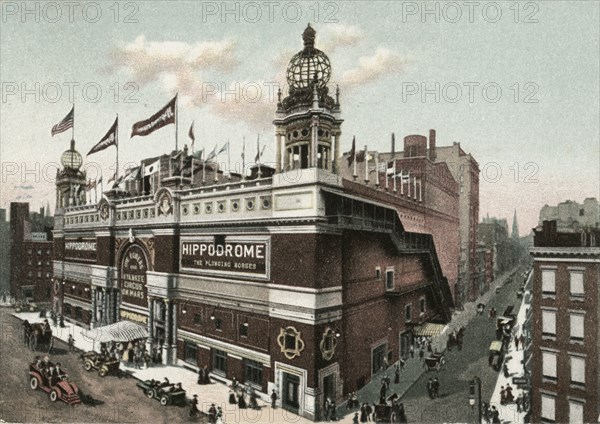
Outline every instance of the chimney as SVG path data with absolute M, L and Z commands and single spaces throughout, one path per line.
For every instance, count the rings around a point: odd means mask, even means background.
M 433 162 L 435 162 L 437 157 L 436 150 L 436 132 L 434 129 L 430 129 L 429 134 L 429 159 Z

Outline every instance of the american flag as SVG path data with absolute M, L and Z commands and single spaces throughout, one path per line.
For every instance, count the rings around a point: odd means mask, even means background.
M 52 127 L 51 134 L 53 136 L 56 134 L 61 133 L 73 127 L 74 119 L 74 104 L 71 110 L 60 123 L 57 124 Z

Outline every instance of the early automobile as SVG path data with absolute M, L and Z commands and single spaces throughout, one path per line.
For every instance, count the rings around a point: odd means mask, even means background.
M 500 371 L 504 359 L 503 342 L 496 340 L 491 343 L 489 350 L 489 355 L 488 360 L 489 364 L 492 368 L 498 372 Z
M 182 389 L 180 385 L 164 382 L 162 383 L 153 379 L 138 382 L 136 385 L 138 387 L 145 393 L 148 398 L 159 400 L 161 405 L 165 406 L 170 405 L 178 405 L 185 406 L 187 402 L 186 399 L 186 392 Z
M 395 392 L 387 398 L 387 403 L 383 404 L 375 405 L 374 418 L 374 422 L 407 423 L 403 404 L 398 403 L 399 396 Z
M 80 357 L 83 362 L 84 367 L 86 371 L 98 370 L 99 377 L 104 377 L 107 375 L 112 375 L 121 376 L 120 365 L 120 361 L 115 359 L 111 360 L 107 360 L 101 355 L 93 351 L 83 353 Z
M 446 361 L 446 359 L 443 353 L 432 353 L 427 357 L 425 358 L 424 367 L 429 371 L 434 370 L 439 371 Z
M 49 394 L 50 401 L 54 402 L 59 399 L 70 405 L 79 404 L 81 403 L 79 392 L 79 388 L 75 384 L 71 382 L 66 374 L 49 376 L 44 368 L 33 363 L 29 367 L 29 385 L 31 389 L 35 390 L 39 389 Z M 50 362 L 49 365 L 54 366 Z

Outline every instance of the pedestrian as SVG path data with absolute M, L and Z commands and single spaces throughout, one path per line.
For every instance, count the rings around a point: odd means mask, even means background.
M 504 386 L 501 386 L 500 397 L 500 401 L 501 405 L 504 405 L 506 402 L 506 392 Z
M 519 339 L 520 341 L 519 337 L 516 337 L 515 335 L 514 340 L 515 346 L 515 350 L 519 351 Z
M 387 389 L 385 382 L 385 381 L 382 380 L 381 386 L 380 389 L 380 399 L 384 399 L 384 403 L 385 401 Z
M 242 390 L 241 394 L 239 395 L 238 402 L 238 407 L 241 409 L 246 409 L 247 407 L 247 403 L 246 403 L 244 391 Z
M 409 348 L 409 351 L 411 358 L 414 358 L 414 354 L 415 354 L 414 350 L 414 346 L 411 344 Z
M 405 370 L 406 362 L 406 361 L 402 356 L 399 361 L 400 365 L 400 371 L 404 371 Z
M 228 400 L 229 404 L 237 404 L 237 400 L 234 392 L 230 389 L 229 391 Z
M 500 424 L 501 422 L 499 418 L 499 413 L 495 406 L 492 406 L 492 423 L 495 424 Z
M 204 371 L 205 383 L 203 384 L 211 384 L 210 376 L 209 374 L 208 367 L 206 364 L 204 367 Z
M 324 404 L 323 408 L 324 412 L 324 417 L 325 421 L 329 421 L 330 417 L 331 407 L 331 401 L 329 397 L 327 397 Z
M 424 351 L 422 347 L 421 346 L 419 353 L 419 357 L 421 362 L 423 362 L 424 358 Z
M 363 403 L 360 409 L 360 421 L 361 423 L 365 423 L 368 422 L 367 408 L 366 410 L 367 404 L 365 403 Z
M 433 381 L 433 396 L 434 398 L 438 398 L 439 396 L 439 390 L 440 384 L 438 379 L 436 376 Z
M 522 412 L 522 405 L 523 397 L 521 392 L 518 397 L 517 397 L 515 402 L 517 407 L 517 411 L 518 413 Z
M 68 348 L 70 353 L 72 353 L 74 350 L 74 339 L 72 335 L 73 334 L 69 334 L 68 339 Z
M 432 353 L 432 344 L 431 340 L 428 340 L 427 345 L 427 351 L 430 353 Z
M 203 385 L 205 380 L 204 375 L 204 369 L 201 367 L 199 367 L 198 372 L 197 384 L 199 385 Z
M 359 424 L 359 417 L 358 412 L 356 412 L 353 417 L 353 419 L 352 423 L 355 424 Z
M 48 354 L 52 354 L 53 353 L 54 345 L 54 337 L 51 336 L 50 339 L 50 341 L 48 349 Z
M 432 399 L 433 399 L 433 381 L 430 377 L 429 379 L 426 386 L 429 398 Z
M 397 365 L 395 371 L 394 385 L 395 384 L 399 384 L 400 380 L 400 366 Z M 401 360 L 402 362 L 402 359 Z
M 521 333 L 519 340 L 520 340 L 521 348 L 524 349 L 525 347 L 525 338 L 523 333 Z
M 506 387 L 505 390 L 505 399 L 506 403 L 512 403 L 514 400 L 514 396 L 512 392 L 513 389 L 512 388 L 509 383 Z
M 276 409 L 277 399 L 278 401 L 278 396 L 275 390 L 275 389 L 272 390 L 271 399 L 271 403 L 272 409 Z
M 376 418 L 375 414 L 376 408 L 375 410 L 375 406 L 374 402 L 372 407 L 371 404 L 367 403 L 366 406 L 367 420 L 368 422 L 372 421 L 375 422 Z
M 197 407 L 198 403 L 197 394 L 194 394 L 193 397 L 190 402 L 190 409 L 189 414 L 188 414 L 190 418 L 195 418 L 199 417 L 200 413 Z
M 389 368 L 389 364 L 387 356 L 384 356 L 383 361 L 383 369 L 386 370 Z
M 216 423 L 218 424 L 222 424 L 223 422 L 223 412 L 221 406 L 217 407 L 216 419 Z
M 335 402 L 331 402 L 330 411 L 330 417 L 331 421 L 336 421 L 338 420 L 337 415 L 337 408 Z
M 208 415 L 209 423 L 214 424 L 216 424 L 217 416 L 217 410 L 214 403 L 213 403 L 209 409 L 208 411 Z

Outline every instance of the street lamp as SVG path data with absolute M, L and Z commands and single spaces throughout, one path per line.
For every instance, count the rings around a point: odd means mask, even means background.
M 474 423 L 481 424 L 482 420 L 481 412 L 481 382 L 480 377 L 474 376 L 469 385 L 469 404 L 473 410 L 474 416 Z M 475 411 L 475 406 L 478 408 Z

